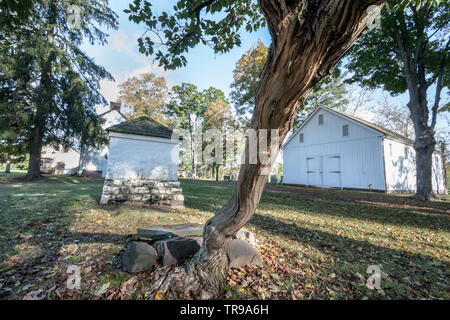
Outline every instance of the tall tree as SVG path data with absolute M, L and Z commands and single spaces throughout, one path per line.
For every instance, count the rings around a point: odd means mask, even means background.
M 435 149 L 436 142 L 434 132 L 439 112 L 446 106 L 441 103 L 441 94 L 443 89 L 449 87 L 449 59 L 447 58 L 449 46 L 448 28 L 450 20 L 449 3 L 445 1 L 425 0 L 418 1 L 390 0 L 384 8 L 382 12 L 380 28 L 375 28 L 360 39 L 351 52 L 348 67 L 354 74 L 351 80 L 373 88 L 380 87 L 394 95 L 408 92 L 409 98 L 408 108 L 414 126 L 415 138 L 414 148 L 416 152 L 416 175 L 417 191 L 415 198 L 428 201 L 434 197 L 432 189 L 432 155 Z M 429 101 L 430 93 L 434 95 L 434 100 Z
M 156 77 L 156 75 L 152 73 L 145 73 L 138 76 L 132 77 L 119 85 L 119 101 L 133 109 L 132 112 L 127 114 L 128 118 L 137 118 L 143 116 L 148 116 L 162 123 L 166 124 L 166 111 L 165 109 L 168 101 L 168 88 L 165 79 L 162 77 Z
M 250 123 L 251 115 L 254 105 L 259 82 L 268 54 L 268 47 L 259 39 L 257 43 L 250 49 L 237 61 L 233 74 L 234 81 L 231 85 L 231 98 L 234 104 L 237 116 L 240 123 L 245 127 L 249 127 Z
M 209 130 L 213 129 L 221 132 L 220 137 L 215 137 L 215 139 L 221 139 L 220 144 L 219 141 L 213 141 L 219 145 L 223 148 L 214 149 L 213 152 L 212 157 L 220 158 L 216 154 L 217 150 L 218 151 L 222 152 L 221 156 L 222 162 L 218 161 L 214 161 L 210 166 L 214 174 L 215 171 L 215 178 L 217 182 L 219 179 L 219 170 L 222 165 L 224 160 L 226 160 L 226 151 L 223 147 L 227 142 L 223 140 L 226 138 L 226 132 L 235 129 L 235 122 L 232 115 L 230 106 L 227 100 L 222 99 L 218 99 L 210 104 L 205 112 L 204 117 L 204 121 L 203 130 Z M 208 141 L 203 142 L 208 144 Z
M 254 106 L 261 75 L 268 55 L 268 48 L 260 39 L 258 42 L 239 59 L 233 72 L 234 81 L 231 85 L 232 90 L 231 95 L 239 122 L 247 129 L 250 125 L 251 114 Z M 341 78 L 340 72 L 337 67 L 332 74 L 324 78 L 307 96 L 299 110 L 294 123 L 294 128 L 298 127 L 306 118 L 309 113 L 320 104 L 332 108 L 344 109 L 348 102 L 346 95 L 346 87 Z
M 15 122 L 14 115 L 18 114 L 21 121 L 26 120 L 21 124 L 26 130 L 26 141 L 30 158 L 27 176 L 30 180 L 40 176 L 40 160 L 42 147 L 51 143 L 67 147 L 76 145 L 81 142 L 85 145 L 96 145 L 106 142 L 106 136 L 101 127 L 101 120 L 95 112 L 95 104 L 107 104 L 99 91 L 99 81 L 103 79 L 112 79 L 111 75 L 102 67 L 98 65 L 79 48 L 84 39 L 90 43 L 105 44 L 108 35 L 99 28 L 117 28 L 116 14 L 108 8 L 106 0 L 82 0 L 76 2 L 76 7 L 66 0 L 42 0 L 36 2 L 21 27 L 13 30 L 2 29 L 0 66 L 17 66 L 19 70 L 27 69 L 28 73 L 19 73 L 9 67 L 0 76 L 0 108 L 7 111 L 11 120 Z
M 29 17 L 32 11 L 34 5 L 41 0 L 8 0 L 0 2 L 0 29 L 7 29 L 11 30 L 15 28 L 20 28 L 22 23 Z
M 346 106 L 341 110 L 349 114 L 355 116 L 359 112 L 367 107 L 367 103 L 373 100 L 374 91 L 367 87 L 362 87 L 356 83 L 354 84 L 346 84 L 346 92 L 345 98 L 348 102 Z
M 5 163 L 5 173 L 10 173 L 10 168 L 11 164 L 23 162 L 26 158 L 26 150 L 24 147 L 25 144 L 21 143 L 20 139 L 4 136 L 0 138 L 0 163 Z
M 308 94 L 295 119 L 294 128 L 298 128 L 306 119 L 309 114 L 316 108 L 319 106 L 323 106 L 340 110 L 345 110 L 349 102 L 347 98 L 347 92 L 346 87 L 341 77 L 339 69 L 337 67 L 332 74 L 326 77 Z
M 150 37 L 139 40 L 141 51 L 147 54 L 155 54 L 157 60 L 167 68 L 176 68 L 186 64 L 185 54 L 194 46 L 201 43 L 211 46 L 215 52 L 225 52 L 240 44 L 240 28 L 245 27 L 249 32 L 267 24 L 272 40 L 268 56 L 261 76 L 256 95 L 251 125 L 259 139 L 268 141 L 265 148 L 260 148 L 259 155 L 270 159 L 266 164 L 258 159 L 256 164 L 242 164 L 233 197 L 205 224 L 202 247 L 194 257 L 183 266 L 172 269 L 169 273 L 156 274 L 155 290 L 169 297 L 195 297 L 205 299 L 217 297 L 224 284 L 228 269 L 226 247 L 236 232 L 250 220 L 254 213 L 267 180 L 266 174 L 270 171 L 282 142 L 293 124 L 295 116 L 307 95 L 323 78 L 332 73 L 333 69 L 361 34 L 366 30 L 379 12 L 384 1 L 368 0 L 299 0 L 295 1 L 259 0 L 257 5 L 253 0 L 231 1 L 226 0 L 198 1 L 178 1 L 173 15 L 166 12 L 156 15 L 152 12 L 151 2 L 143 0 L 135 0 L 128 11 L 132 21 L 145 23 L 146 27 L 152 31 L 163 30 L 164 34 L 162 46 Z M 278 131 L 279 143 L 272 143 L 272 129 Z M 249 141 L 246 142 L 245 157 L 249 157 Z
M 211 87 L 201 91 L 195 85 L 187 83 L 183 83 L 180 85 L 174 86 L 171 90 L 170 95 L 171 99 L 167 106 L 167 112 L 169 116 L 174 116 L 178 118 L 180 127 L 188 130 L 189 136 L 191 159 L 191 172 L 193 177 L 195 178 L 197 169 L 198 161 L 197 161 L 201 154 L 200 150 L 196 150 L 196 146 L 201 146 L 201 141 L 196 141 L 196 134 L 204 118 L 204 115 L 209 105 L 216 100 L 225 100 L 225 95 L 221 90 Z
M 176 116 L 180 121 L 180 125 L 182 129 L 187 129 L 189 133 L 189 137 L 191 158 L 191 172 L 193 177 L 196 178 L 197 158 L 195 147 L 196 140 L 195 139 L 195 132 L 198 125 L 201 120 L 206 109 L 206 107 L 203 102 L 203 98 L 201 93 L 195 85 L 187 83 L 183 83 L 173 87 L 170 93 L 171 99 L 167 107 L 167 112 L 169 116 Z
M 413 138 L 414 134 L 414 128 L 406 106 L 397 105 L 389 101 L 388 97 L 384 96 L 384 100 L 383 105 L 373 109 L 377 116 L 375 120 L 375 123 L 390 130 L 405 136 L 409 138 Z

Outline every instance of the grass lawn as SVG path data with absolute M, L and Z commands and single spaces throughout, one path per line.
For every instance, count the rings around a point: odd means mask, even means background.
M 258 241 L 258 251 L 264 262 L 264 266 L 230 270 L 223 298 L 231 299 L 449 299 L 450 229 L 450 202 L 422 203 L 400 196 L 361 192 L 324 190 L 279 186 L 267 186 L 256 213 L 246 228 L 256 233 Z M 58 176 L 47 176 L 38 182 L 27 182 L 21 179 L 24 173 L 13 173 L 9 175 L 0 174 L 0 299 L 146 299 L 152 297 L 149 288 L 151 271 L 133 275 L 121 271 L 120 253 L 126 244 L 136 238 L 136 229 L 156 224 L 203 223 L 230 198 L 234 188 L 230 184 L 182 180 L 186 209 L 182 212 L 166 212 L 154 209 L 125 206 L 99 206 L 98 202 L 103 183 L 102 179 L 88 179 Z M 81 267 L 81 291 L 66 289 L 67 269 L 70 264 Z M 369 290 L 366 285 L 369 265 L 382 266 L 381 290 Z

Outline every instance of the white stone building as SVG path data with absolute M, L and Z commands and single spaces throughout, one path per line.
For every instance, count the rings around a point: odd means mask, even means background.
M 88 177 L 105 177 L 108 163 L 108 152 L 110 146 L 106 145 L 99 149 L 91 147 L 87 148 L 81 147 L 81 152 L 79 160 L 79 164 L 78 175 Z M 100 115 L 105 121 L 101 128 L 105 129 L 108 128 L 117 124 L 118 124 L 128 120 L 121 112 L 121 103 L 110 102 L 110 110 Z
M 108 128 L 110 142 L 109 147 L 108 166 L 101 200 L 101 204 L 130 201 L 155 204 L 182 208 L 184 200 L 178 179 L 179 142 L 181 138 L 173 133 L 173 131 L 149 117 L 141 117 L 136 119 L 130 120 Z
M 367 189 L 388 192 L 412 193 L 416 191 L 416 178 L 414 141 L 401 135 L 352 116 L 324 107 L 317 107 L 302 125 L 283 145 L 283 183 L 328 188 Z M 433 169 L 432 181 L 434 193 L 445 193 L 445 186 L 442 156 L 437 150 L 433 155 Z

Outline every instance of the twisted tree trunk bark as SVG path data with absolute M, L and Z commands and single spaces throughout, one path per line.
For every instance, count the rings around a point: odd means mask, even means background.
M 351 46 L 373 21 L 381 9 L 382 0 L 335 0 L 331 1 L 311 0 L 288 1 L 260 0 L 259 3 L 267 21 L 272 40 L 267 61 L 262 74 L 255 105 L 251 126 L 256 132 L 258 142 L 260 138 L 267 139 L 267 147 L 263 150 L 259 150 L 259 155 L 269 157 L 268 163 L 263 164 L 259 159 L 256 164 L 242 164 L 233 198 L 206 223 L 203 234 L 203 244 L 199 252 L 183 266 L 174 269 L 166 274 L 155 274 L 154 290 L 170 298 L 193 298 L 208 299 L 217 298 L 225 281 L 228 268 L 226 248 L 232 238 L 252 217 L 260 200 L 269 173 L 280 147 L 286 135 L 291 128 L 296 114 L 306 95 L 321 80 L 328 75 Z M 277 129 L 279 134 L 278 144 L 272 145 L 271 129 Z M 249 142 L 247 141 L 245 151 L 246 159 L 249 159 Z M 374 10 L 367 11 L 370 5 L 375 5 Z

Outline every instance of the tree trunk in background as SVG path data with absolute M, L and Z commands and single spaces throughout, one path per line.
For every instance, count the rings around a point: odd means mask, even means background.
M 423 201 L 435 199 L 436 197 L 433 192 L 432 185 L 432 158 L 436 143 L 434 136 L 434 132 L 430 127 L 421 129 L 418 133 L 416 129 L 416 137 L 414 145 L 414 148 L 416 152 L 416 181 L 417 193 L 413 197 Z
M 11 163 L 10 160 L 7 160 L 6 162 L 5 173 L 10 173 L 10 167 Z
M 217 182 L 218 180 L 219 182 L 219 166 L 214 167 L 216 168 L 216 177 L 215 177 Z
M 192 158 L 191 160 L 192 170 L 191 172 L 192 178 L 196 178 L 196 163 L 194 142 L 194 134 L 191 130 L 190 134 L 191 140 L 191 152 Z
M 447 147 L 445 143 L 444 142 L 441 146 L 442 156 L 442 166 L 444 181 L 444 192 L 442 193 L 447 194 L 448 192 L 447 183 L 448 179 L 447 174 L 447 158 L 448 156 Z
M 40 75 L 40 80 L 38 93 L 39 97 L 35 103 L 36 110 L 33 121 L 34 128 L 32 137 L 30 137 L 30 153 L 28 171 L 26 177 L 28 180 L 32 180 L 40 178 L 40 164 L 42 148 L 47 123 L 47 119 L 51 113 L 53 103 L 55 99 L 53 95 L 54 87 L 55 84 L 52 82 L 53 64 L 57 59 L 54 49 L 47 52 L 43 52 L 43 58 L 38 62 L 41 70 Z M 48 26 L 56 26 L 58 11 L 58 1 L 50 1 L 47 12 L 48 16 Z M 50 43 L 55 35 L 55 27 L 53 27 L 47 34 L 47 41 Z
M 432 185 L 432 156 L 435 149 L 436 141 L 434 137 L 434 128 L 428 124 L 429 120 L 429 114 L 428 105 L 426 97 L 427 85 L 424 78 L 419 82 L 420 77 L 413 73 L 416 66 L 414 59 L 410 58 L 405 54 L 406 58 L 405 68 L 406 68 L 406 78 L 410 100 L 407 105 L 410 112 L 410 116 L 414 126 L 415 137 L 414 148 L 416 152 L 416 187 L 417 191 L 413 198 L 425 201 L 431 200 L 436 198 L 433 192 Z
M 266 173 L 270 170 L 285 136 L 291 128 L 296 114 L 305 97 L 325 76 L 329 75 L 343 56 L 380 11 L 381 7 L 369 14 L 367 10 L 370 5 L 382 5 L 385 1 L 365 0 L 334 0 L 330 1 L 314 0 L 290 1 L 260 0 L 259 3 L 265 16 L 272 39 L 268 57 L 257 93 L 251 126 L 257 133 L 257 142 L 260 134 L 264 134 L 267 142 L 267 149 L 262 151 L 271 159 L 268 164 L 242 164 L 233 198 L 224 206 L 206 223 L 203 234 L 203 244 L 199 252 L 183 266 L 174 269 L 168 273 L 155 275 L 154 289 L 169 298 L 193 298 L 208 299 L 217 298 L 225 282 L 228 269 L 226 247 L 232 238 L 252 217 L 260 200 L 267 178 Z M 271 129 L 279 129 L 279 145 L 272 145 Z M 246 160 L 249 154 L 249 145 L 247 140 L 245 151 Z M 269 129 L 265 132 L 258 129 Z
M 35 129 L 35 134 L 33 137 L 31 147 L 28 167 L 28 171 L 26 177 L 28 180 L 32 180 L 40 178 L 40 164 L 42 148 L 42 136 L 39 129 Z

